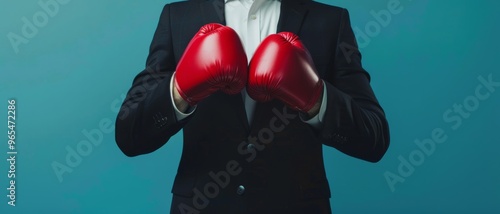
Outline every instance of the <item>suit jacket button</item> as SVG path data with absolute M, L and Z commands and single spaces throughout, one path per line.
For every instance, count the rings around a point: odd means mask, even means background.
M 248 152 L 249 151 L 253 151 L 255 149 L 255 145 L 253 144 L 248 144 L 247 147 Z
M 238 196 L 239 194 L 240 196 L 244 194 L 245 190 L 245 187 L 243 185 L 239 185 L 236 192 Z

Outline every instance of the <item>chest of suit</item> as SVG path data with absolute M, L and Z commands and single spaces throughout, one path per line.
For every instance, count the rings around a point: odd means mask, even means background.
M 197 110 L 183 129 L 184 145 L 181 161 L 173 190 L 174 194 L 193 197 L 193 188 L 202 188 L 212 180 L 208 173 L 224 170 L 228 161 L 236 161 L 242 169 L 242 173 L 233 177 L 229 186 L 223 189 L 218 198 L 239 198 L 235 191 L 240 183 L 246 186 L 247 196 L 260 196 L 248 201 L 263 200 L 267 197 L 269 200 L 278 198 L 283 206 L 299 199 L 330 197 L 329 187 L 324 170 L 321 141 L 316 137 L 314 129 L 300 120 L 297 112 L 287 108 L 279 101 L 257 104 L 252 125 L 248 125 L 241 94 L 229 95 L 218 92 L 212 95 L 198 104 Z M 338 32 L 322 20 L 328 20 L 318 11 L 305 10 L 301 5 L 282 2 L 282 9 L 277 31 L 288 31 L 296 33 L 310 52 L 320 76 L 327 79 L 326 71 L 331 65 L 332 59 L 336 53 L 331 53 Z M 180 59 L 191 38 L 203 25 L 214 22 L 224 24 L 223 5 L 213 1 L 200 2 L 177 4 L 172 5 L 170 19 L 173 49 L 176 62 Z M 331 23 L 340 23 L 337 19 Z

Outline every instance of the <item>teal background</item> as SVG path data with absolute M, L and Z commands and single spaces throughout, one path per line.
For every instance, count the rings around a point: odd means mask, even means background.
M 143 69 L 152 37 L 163 5 L 169 1 L 161 0 L 139 1 L 123 1 L 71 0 L 60 8 L 28 43 L 19 45 L 19 52 L 15 53 L 7 37 L 9 31 L 21 35 L 22 17 L 32 18 L 34 14 L 42 10 L 36 1 L 3 1 L 0 11 L 0 102 L 1 120 L 6 120 L 7 100 L 13 98 L 17 100 L 17 176 L 16 207 L 7 206 L 7 153 L 6 121 L 0 148 L 0 213 L 169 213 L 171 196 L 170 191 L 180 157 L 182 135 L 176 135 L 164 147 L 153 153 L 129 159 L 120 152 L 114 141 L 114 132 L 104 133 L 102 140 L 70 173 L 64 173 L 60 182 L 51 166 L 53 162 L 65 163 L 68 148 L 75 149 L 78 143 L 88 138 L 81 132 L 99 129 L 99 122 L 115 119 L 118 107 L 134 76 Z M 391 146 L 381 162 L 374 164 L 349 157 L 330 147 L 324 147 L 326 167 L 333 195 L 331 200 L 334 213 L 500 213 L 500 121 L 500 87 L 487 98 L 478 105 L 455 131 L 443 118 L 443 113 L 474 93 L 476 86 L 480 84 L 476 77 L 492 75 L 493 80 L 499 82 L 500 76 L 498 65 L 500 44 L 499 14 L 500 2 L 491 0 L 477 1 L 453 0 L 432 1 L 426 0 L 401 0 L 402 12 L 393 15 L 390 23 L 361 48 L 364 66 L 372 76 L 372 85 L 387 114 L 391 130 Z M 384 176 L 385 172 L 398 173 L 399 155 L 408 160 L 410 153 L 419 149 L 413 142 L 431 137 L 431 130 L 442 127 L 447 137 L 421 165 L 415 167 L 414 172 L 391 190 Z M 386 9 L 388 0 L 324 1 L 323 2 L 349 8 L 353 27 L 363 28 L 375 18 L 369 12 Z

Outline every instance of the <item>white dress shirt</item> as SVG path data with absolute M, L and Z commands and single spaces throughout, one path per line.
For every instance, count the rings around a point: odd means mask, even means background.
M 278 0 L 225 0 L 225 12 L 226 26 L 230 27 L 236 31 L 241 41 L 246 53 L 248 61 L 249 62 L 260 43 L 269 35 L 277 33 L 277 27 L 280 14 L 280 10 L 281 2 Z M 319 113 L 314 117 L 308 120 L 302 120 L 305 122 L 315 127 L 321 126 L 321 121 L 324 115 L 326 106 L 326 86 L 324 86 L 323 98 Z M 256 102 L 248 95 L 245 89 L 243 89 L 242 94 L 245 106 L 246 114 L 250 124 L 252 120 Z M 181 113 L 176 107 L 172 97 L 172 102 L 176 111 L 176 115 L 178 120 L 184 119 L 195 111 L 195 107 L 187 113 Z M 172 77 L 171 84 L 171 96 L 173 97 L 172 91 L 173 81 Z
M 236 31 L 239 36 L 244 48 L 249 62 L 260 43 L 264 39 L 269 35 L 277 33 L 277 27 L 280 14 L 280 9 L 281 3 L 277 0 L 225 0 L 225 8 L 226 26 L 230 27 Z M 251 123 L 256 102 L 248 95 L 245 89 L 242 92 L 246 112 L 249 124 Z

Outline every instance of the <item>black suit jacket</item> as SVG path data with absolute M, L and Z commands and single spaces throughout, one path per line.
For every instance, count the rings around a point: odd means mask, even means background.
M 307 0 L 282 0 L 278 31 L 288 31 L 297 34 L 310 52 L 319 75 L 325 82 L 327 93 L 326 111 L 320 128 L 314 128 L 301 120 L 296 112 L 277 100 L 257 104 L 252 124 L 248 126 L 243 100 L 241 94 L 231 95 L 218 92 L 201 101 L 192 115 L 183 120 L 178 120 L 175 115 L 170 93 L 170 80 L 178 62 L 190 40 L 202 25 L 209 23 L 224 23 L 224 0 L 200 0 L 167 4 L 163 10 L 150 49 L 145 70 L 137 75 L 117 117 L 116 126 L 116 141 L 120 149 L 129 157 L 152 152 L 164 145 L 170 137 L 183 128 L 184 139 L 182 156 L 173 188 L 172 213 L 330 213 L 329 203 L 330 191 L 323 164 L 322 144 L 331 146 L 348 155 L 372 162 L 378 162 L 387 150 L 389 143 L 389 129 L 384 113 L 371 88 L 369 74 L 362 68 L 361 58 L 350 23 L 348 10 Z

